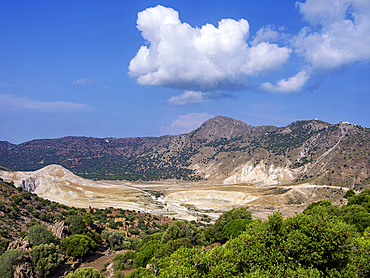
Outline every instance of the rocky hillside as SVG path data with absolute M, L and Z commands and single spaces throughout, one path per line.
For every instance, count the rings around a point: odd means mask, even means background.
M 216 182 L 228 184 L 239 183 L 249 183 L 269 185 L 306 181 L 311 181 L 320 184 L 354 187 L 359 189 L 369 182 L 370 172 L 370 130 L 353 124 L 342 122 L 335 125 L 318 120 L 296 121 L 285 127 L 263 126 L 253 127 L 234 119 L 219 116 L 206 121 L 201 127 L 189 133 L 175 136 L 132 138 L 106 138 L 68 137 L 56 139 L 35 140 L 16 145 L 0 141 L 0 165 L 13 170 L 34 171 L 51 164 L 58 164 L 81 176 L 96 179 L 152 180 L 167 179 L 178 179 L 207 182 Z

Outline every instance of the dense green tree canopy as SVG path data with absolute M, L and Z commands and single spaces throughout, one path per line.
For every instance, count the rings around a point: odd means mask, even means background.
M 72 235 L 77 234 L 82 234 L 87 230 L 85 222 L 84 222 L 82 217 L 75 215 L 70 215 L 66 217 L 65 223 L 68 227 L 70 232 Z
M 68 256 L 77 257 L 81 257 L 85 255 L 90 251 L 95 251 L 98 247 L 98 246 L 95 241 L 88 236 L 84 235 L 76 234 L 69 236 L 69 237 L 62 240 L 61 245 L 62 248 L 65 249 Z
M 61 256 L 59 253 L 59 246 L 56 246 L 52 243 L 48 244 L 41 244 L 37 246 L 33 247 L 29 253 L 31 255 L 33 264 L 35 265 L 35 270 L 38 276 L 40 277 L 44 277 L 50 274 L 51 271 L 58 266 L 61 261 Z
M 243 219 L 252 220 L 252 216 L 250 211 L 243 207 L 239 208 L 235 208 L 229 211 L 224 212 L 215 223 L 213 229 L 214 238 L 219 241 L 224 239 L 222 233 L 223 228 L 232 220 L 239 219 Z
M 65 278 L 100 278 L 101 276 L 98 271 L 94 268 L 90 267 L 81 267 L 74 271 L 69 273 Z
M 35 225 L 31 227 L 30 226 L 28 233 L 28 239 L 31 244 L 31 245 L 36 246 L 42 244 L 56 243 L 56 238 L 54 237 L 52 232 L 48 230 L 45 226 L 41 225 Z

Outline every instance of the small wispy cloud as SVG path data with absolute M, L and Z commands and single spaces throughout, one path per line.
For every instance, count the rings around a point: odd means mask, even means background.
M 291 93 L 300 91 L 309 79 L 310 75 L 309 73 L 303 70 L 291 77 L 287 79 L 282 79 L 277 82 L 275 86 L 268 82 L 260 84 L 260 89 L 266 92 L 275 93 Z
M 208 102 L 217 99 L 228 97 L 230 97 L 230 95 L 218 92 L 210 92 L 190 91 L 186 91 L 182 94 L 177 96 L 173 96 L 169 99 L 167 101 L 168 104 L 176 106 L 181 106 L 189 104 L 194 104 Z
M 179 115 L 177 119 L 174 121 L 172 123 L 168 128 L 164 126 L 161 128 L 162 134 L 180 134 L 189 132 L 199 127 L 202 123 L 211 118 L 215 116 L 213 114 L 203 113 L 189 113 L 191 114 L 183 115 Z
M 6 83 L 0 82 L 0 86 L 3 87 L 14 87 L 14 85 Z
M 73 80 L 72 84 L 74 85 L 78 85 L 91 86 L 93 82 L 92 80 L 88 79 L 79 79 L 77 80 Z
M 10 110 L 15 111 L 19 110 L 24 111 L 34 111 L 51 113 L 56 112 L 66 112 L 83 111 L 96 109 L 89 105 L 63 101 L 47 102 L 30 100 L 23 97 L 16 97 L 12 95 L 6 94 L 0 94 L 0 104 L 1 102 L 0 110 Z

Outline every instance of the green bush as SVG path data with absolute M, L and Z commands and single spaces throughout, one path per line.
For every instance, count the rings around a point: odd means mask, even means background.
M 62 248 L 65 249 L 68 256 L 77 257 L 81 257 L 87 254 L 88 252 L 97 250 L 98 246 L 98 244 L 92 239 L 88 236 L 84 235 L 76 234 L 69 236 L 69 237 L 62 240 L 61 245 Z
M 18 205 L 22 202 L 23 198 L 21 194 L 14 194 L 16 195 L 12 195 L 11 199 L 17 204 L 18 204 Z
M 220 241 L 224 240 L 225 239 L 222 234 L 222 231 L 226 224 L 230 222 L 232 220 L 239 219 L 243 219 L 252 220 L 252 216 L 250 211 L 243 207 L 239 208 L 235 208 L 229 211 L 224 212 L 215 223 L 212 230 L 213 230 L 215 240 Z
M 0 256 L 0 277 L 3 278 L 12 278 L 13 276 L 13 270 L 12 265 L 14 261 L 23 255 L 23 252 L 22 252 L 18 250 L 8 250 Z
M 174 240 L 180 238 L 188 238 L 192 240 L 192 242 L 195 241 L 196 235 L 198 231 L 198 230 L 194 225 L 185 220 L 181 221 L 174 221 L 163 235 L 162 240 L 165 243 L 170 240 Z
M 95 269 L 91 267 L 82 267 L 80 268 L 79 268 L 73 272 L 71 272 L 64 278 L 99 278 L 101 277 L 98 271 L 98 270 Z
M 343 197 L 344 198 L 348 199 L 349 198 L 357 194 L 351 189 L 347 191 Z
M 150 269 L 146 269 L 142 267 L 140 267 L 133 272 L 124 277 L 129 278 L 137 278 L 148 277 L 152 277 L 152 271 Z M 191 277 L 189 276 L 182 276 L 185 277 Z
M 227 223 L 222 230 L 223 239 L 224 238 L 227 240 L 238 237 L 246 228 L 249 223 L 251 223 L 251 220 L 247 219 L 234 219 Z
M 31 204 L 26 204 L 25 207 L 27 211 L 32 212 L 34 209 L 33 205 Z
M 28 231 L 28 239 L 31 244 L 31 245 L 36 246 L 41 244 L 45 244 L 56 243 L 56 239 L 51 231 L 48 230 L 45 226 L 39 225 L 35 225 L 31 227 L 30 227 Z
M 40 222 L 36 221 L 38 220 L 32 219 L 31 218 L 30 222 L 26 223 L 26 227 L 29 228 L 35 225 L 40 225 Z
M 18 213 L 19 211 L 19 209 L 17 205 L 13 202 L 11 203 L 10 204 L 15 212 Z
M 95 231 L 94 230 L 90 230 L 88 229 L 85 233 L 84 231 L 84 235 L 86 235 L 90 237 L 98 244 L 100 244 L 102 240 L 101 236 Z
M 87 225 L 90 226 L 93 224 L 93 221 L 90 215 L 88 214 L 84 214 L 83 217 L 84 220 Z
M 101 235 L 109 244 L 111 248 L 115 250 L 132 249 L 131 240 L 130 238 L 126 236 L 125 232 L 115 231 L 108 231 L 104 230 Z
M 82 218 L 76 215 L 70 215 L 66 217 L 65 223 L 68 227 L 70 232 L 72 235 L 77 234 L 82 234 L 87 230 L 86 225 Z
M 25 199 L 29 200 L 31 196 L 31 193 L 28 191 L 25 190 L 21 192 L 21 196 Z
M 0 256 L 6 251 L 8 246 L 11 241 L 11 240 L 6 239 L 2 237 L 0 237 Z
M 185 247 L 190 248 L 192 247 L 191 242 L 192 241 L 188 238 L 178 238 L 180 239 L 172 240 L 168 241 L 166 244 L 160 245 L 160 246 L 156 251 L 154 255 L 157 258 L 161 258 L 169 256 L 181 247 Z
M 139 233 L 139 231 L 135 228 L 129 228 L 129 230 L 128 230 L 130 234 L 134 235 L 138 235 Z
M 43 244 L 36 246 L 31 249 L 29 253 L 32 258 L 32 261 L 35 266 L 35 270 L 37 274 L 41 277 L 49 275 L 52 270 L 58 266 L 61 260 L 61 256 L 59 253 L 59 246 L 56 246 L 52 243 L 48 244 Z

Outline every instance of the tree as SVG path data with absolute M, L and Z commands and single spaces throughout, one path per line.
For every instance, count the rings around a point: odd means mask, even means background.
M 223 227 L 232 220 L 239 219 L 243 219 L 252 220 L 252 216 L 250 211 L 243 207 L 239 208 L 235 208 L 231 210 L 224 212 L 215 223 L 212 230 L 213 230 L 215 240 L 216 240 L 220 241 L 225 239 L 222 234 Z
M 101 276 L 98 271 L 94 268 L 90 267 L 81 267 L 74 271 L 69 273 L 65 278 L 100 278 Z
M 370 226 L 370 214 L 364 207 L 360 205 L 354 204 L 355 205 L 344 206 L 342 207 L 341 212 L 341 219 L 345 221 L 347 223 L 354 225 L 361 234 L 364 233 L 365 229 Z
M 48 275 L 49 275 L 52 270 L 58 266 L 61 260 L 61 256 L 59 253 L 59 246 L 56 246 L 52 243 L 48 244 L 41 244 L 37 246 L 34 246 L 29 252 L 32 258 L 32 261 L 35 266 L 35 270 L 39 277 L 44 277 Z
M 234 219 L 227 223 L 222 230 L 222 236 L 227 240 L 238 237 L 243 231 L 245 231 L 248 224 L 251 223 L 251 220 L 247 219 Z
M 348 199 L 349 198 L 357 194 L 351 189 L 347 191 L 343 197 L 344 198 Z
M 130 238 L 126 236 L 125 232 L 115 231 L 108 231 L 104 230 L 101 235 L 103 236 L 101 237 L 108 241 L 109 244 L 112 249 L 116 250 L 131 249 L 132 247 Z
M 70 215 L 66 217 L 65 223 L 68 227 L 72 235 L 77 234 L 82 234 L 87 230 L 86 225 L 82 218 L 76 215 Z
M 61 247 L 66 250 L 68 256 L 77 257 L 81 257 L 87 254 L 88 252 L 96 250 L 98 248 L 98 244 L 92 239 L 88 236 L 84 235 L 77 234 L 73 235 L 72 235 L 67 238 L 63 239 L 61 243 Z
M 0 256 L 6 251 L 8 246 L 11 241 L 12 240 L 5 239 L 7 238 L 0 237 Z
M 181 221 L 174 221 L 163 235 L 162 240 L 165 243 L 169 241 L 169 240 L 173 240 L 181 238 L 189 238 L 193 242 L 195 241 L 198 230 L 194 225 L 185 220 Z
M 93 224 L 93 221 L 90 215 L 88 214 L 84 214 L 83 217 L 84 220 L 87 225 L 90 226 Z
M 22 195 L 20 194 L 14 194 L 16 195 L 12 195 L 11 197 L 14 202 L 19 205 L 22 201 L 23 199 Z
M 352 195 L 354 196 L 348 198 L 348 201 L 347 206 L 355 204 L 360 205 L 367 209 L 368 212 L 370 212 L 370 188 L 363 190 L 360 194 L 356 195 Z
M 41 244 L 45 244 L 56 243 L 56 239 L 51 231 L 48 230 L 45 226 L 39 225 L 35 225 L 31 227 L 30 226 L 28 233 L 28 239 L 31 244 L 31 245 L 36 246 Z
M 0 256 L 0 277 L 5 278 L 12 278 L 13 276 L 13 270 L 12 265 L 14 261 L 23 255 L 23 252 L 22 252 L 18 250 L 8 250 Z

